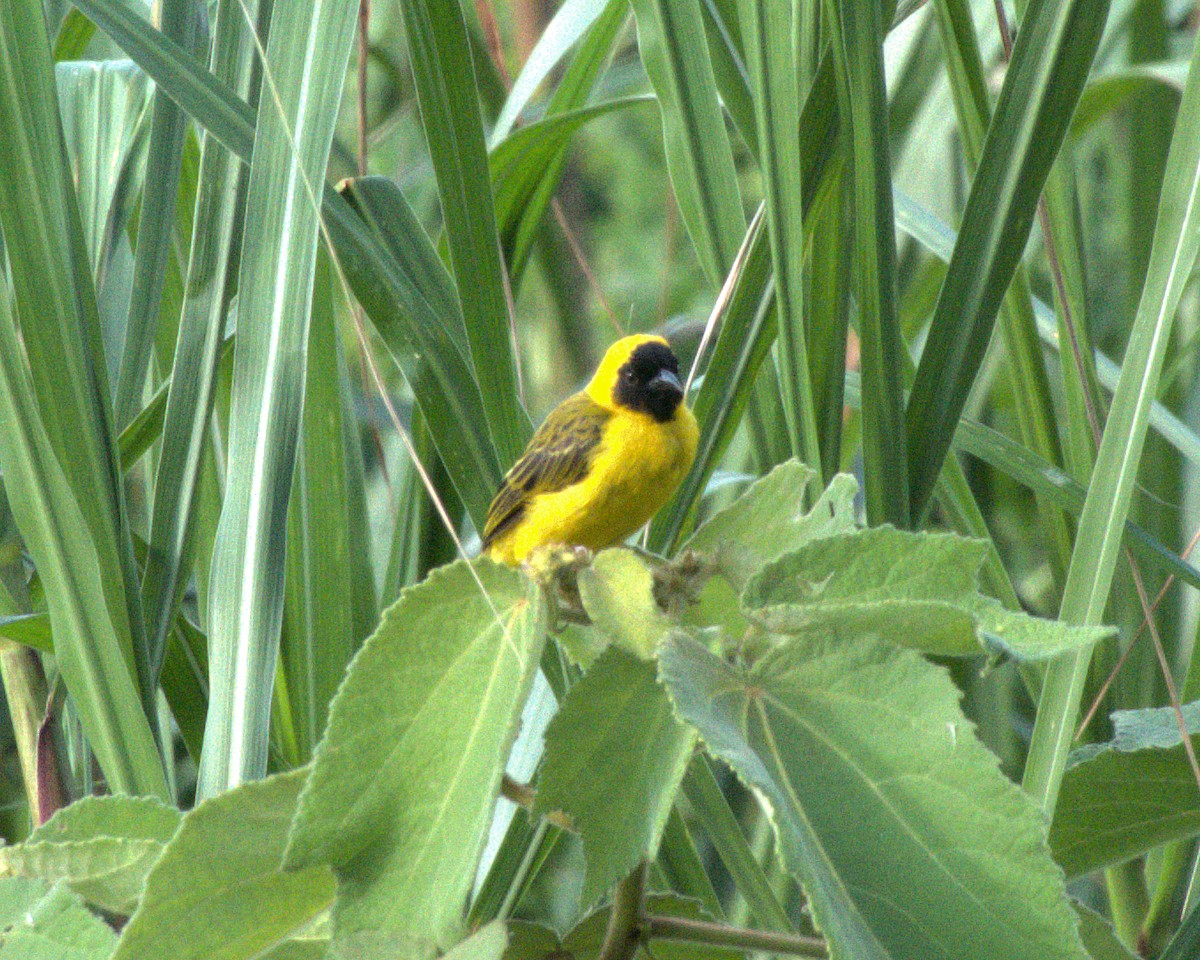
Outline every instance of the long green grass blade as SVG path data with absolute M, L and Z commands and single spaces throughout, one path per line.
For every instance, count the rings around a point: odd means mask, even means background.
M 57 661 L 92 748 L 112 791 L 154 795 L 165 800 L 170 796 L 153 734 L 139 701 L 136 679 L 126 650 L 119 640 L 105 602 L 100 562 L 85 520 L 43 426 L 32 384 L 21 360 L 21 350 L 5 287 L 0 283 L 0 458 L 7 494 L 46 591 Z
M 210 708 L 198 777 L 197 794 L 206 798 L 266 772 L 269 716 L 283 606 L 286 519 L 303 400 L 309 312 L 323 182 L 357 9 L 349 0 L 317 0 L 299 13 L 283 4 L 275 7 L 264 65 L 264 85 L 247 198 L 246 227 L 239 280 L 239 317 L 229 429 L 229 463 L 225 500 L 214 550 L 209 596 Z
M 334 290 L 328 254 L 322 249 L 317 262 L 309 339 L 308 368 L 303 426 L 288 519 L 288 585 L 285 606 L 285 627 L 281 655 L 293 716 L 299 763 L 307 762 L 323 731 L 329 705 L 355 650 L 367 633 L 356 620 L 356 590 L 363 585 L 373 595 L 370 569 L 366 570 L 366 584 L 355 583 L 363 573 L 354 558 L 370 556 L 370 542 L 357 542 L 350 512 L 365 506 L 352 495 L 352 472 L 346 443 L 347 419 L 353 408 L 345 406 L 342 385 L 347 376 L 333 310 Z
M 75 5 L 97 24 L 189 114 L 237 155 L 248 160 L 253 146 L 254 110 L 234 95 L 197 58 L 171 39 L 164 36 L 122 4 L 106 3 L 101 0 L 72 0 Z
M 402 0 L 400 6 L 406 27 L 410 57 L 424 129 L 437 181 L 455 281 L 489 429 L 501 463 L 510 464 L 519 457 L 532 430 L 518 398 L 516 361 L 492 198 L 484 134 L 478 107 L 478 93 L 466 26 L 459 0 Z
M 1080 522 L 1059 616 L 1070 623 L 1099 624 L 1110 592 L 1115 565 L 1163 361 L 1178 303 L 1200 246 L 1197 218 L 1200 206 L 1200 47 L 1197 43 L 1177 118 L 1163 185 L 1147 275 Z M 1048 816 L 1052 817 L 1091 654 L 1082 651 L 1050 664 L 1043 687 L 1023 785 Z
M 839 28 L 836 32 L 848 88 L 851 165 L 849 174 L 853 181 L 854 256 L 863 389 L 862 436 L 865 499 L 868 523 L 891 523 L 905 529 L 910 524 L 908 472 L 904 442 L 904 345 L 898 322 L 896 304 L 896 253 L 889 150 L 889 130 L 882 50 L 885 27 L 879 5 L 843 1 L 838 3 Z
M 912 516 L 922 517 L 950 443 L 953 430 L 985 352 L 998 308 L 1023 252 L 1040 192 L 1069 124 L 1070 118 L 1085 82 L 1106 18 L 1109 0 L 1034 0 L 1027 8 L 963 216 L 962 227 L 937 304 L 906 412 Z
M 802 203 L 803 177 L 800 140 L 797 134 L 800 117 L 799 85 L 792 47 L 793 25 L 792 5 L 764 0 L 744 0 L 739 4 L 740 22 L 754 101 L 759 160 L 764 182 L 766 219 L 774 274 L 783 412 L 792 454 L 815 467 L 820 463 L 820 443 L 810 381 L 804 314 L 804 232 Z M 813 475 L 813 496 L 817 493 L 817 475 Z
M 351 182 L 344 188 L 346 199 L 334 194 L 326 197 L 328 228 L 345 275 L 409 383 L 430 427 L 438 452 L 477 529 L 482 529 L 489 503 L 503 475 L 487 430 L 478 386 L 471 373 L 451 279 L 396 185 L 382 178 L 370 177 Z
M 174 256 L 172 237 L 184 142 L 188 121 L 187 115 L 165 94 L 155 93 L 153 118 L 137 235 L 138 239 L 129 312 L 126 325 L 124 349 L 116 386 L 115 419 L 119 430 L 132 420 L 141 404 L 158 324 L 158 316 L 168 264 Z M 186 50 L 198 52 L 205 39 L 200 34 L 200 8 L 191 0 L 163 0 L 160 11 L 160 30 Z
M 211 416 L 218 361 L 222 352 L 222 331 L 234 285 L 241 209 L 247 171 L 211 134 L 205 134 L 200 165 L 195 221 L 182 311 L 169 384 L 160 415 L 163 441 L 155 483 L 147 559 L 141 586 L 152 656 L 158 668 L 182 591 L 189 575 L 194 548 L 192 516 Z M 247 94 L 255 50 L 245 28 L 241 2 L 225 0 L 218 9 L 212 58 L 213 73 L 232 88 Z
M 94 554 L 111 636 L 136 681 L 146 719 L 156 716 L 155 696 L 137 591 L 137 575 L 113 439 L 108 381 L 94 287 L 64 143 L 42 6 L 35 0 L 25 0 L 0 7 L 0 128 L 6 132 L 0 139 L 0 216 L 10 268 L 14 313 L 20 325 L 20 339 L 35 394 L 38 418 L 85 526 L 79 533 L 87 538 Z M 74 693 L 84 713 L 103 708 L 91 703 L 96 683 L 117 682 L 116 678 L 78 677 Z M 123 788 L 156 791 L 160 785 L 143 772 L 135 782 L 126 780 Z M 63 637 L 63 643 L 87 644 L 86 634 Z
M 642 61 L 658 98 L 662 114 L 667 164 L 680 212 L 709 282 L 718 288 L 732 264 L 746 228 L 732 152 L 722 116 L 698 0 L 633 0 Z

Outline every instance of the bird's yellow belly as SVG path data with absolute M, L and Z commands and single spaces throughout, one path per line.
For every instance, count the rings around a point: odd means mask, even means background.
M 496 545 L 514 561 L 523 560 L 533 549 L 548 544 L 577 545 L 595 549 L 617 544 L 642 526 L 665 503 L 690 466 L 694 448 L 694 437 L 687 436 L 687 423 L 658 424 L 646 416 L 612 421 L 586 479 L 555 493 L 538 495 L 526 509 L 526 514 L 508 543 Z

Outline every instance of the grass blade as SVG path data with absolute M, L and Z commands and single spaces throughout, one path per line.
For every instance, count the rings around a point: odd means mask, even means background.
M 140 407 L 157 330 L 160 305 L 168 263 L 174 255 L 172 237 L 184 142 L 188 121 L 187 115 L 165 94 L 156 91 L 145 180 L 143 185 L 131 300 L 126 324 L 124 350 L 116 385 L 115 418 L 117 428 L 121 429 L 131 421 Z M 191 0 L 164 0 L 160 10 L 161 31 L 188 51 L 196 51 L 202 46 L 200 10 Z
M 1200 44 L 1196 44 L 1172 139 L 1146 279 L 1080 522 L 1060 613 L 1061 619 L 1078 624 L 1099 624 L 1111 588 L 1113 573 L 1164 357 L 1179 300 L 1200 246 L 1200 232 L 1197 228 L 1200 194 Z M 1050 817 L 1053 813 L 1090 658 L 1090 651 L 1071 655 L 1050 664 L 1042 691 L 1023 786 Z
M 864 492 L 868 523 L 891 523 L 905 529 L 909 524 L 909 493 L 904 436 L 904 345 L 899 326 L 896 305 L 896 254 L 889 151 L 889 130 L 882 50 L 885 26 L 879 4 L 838 3 L 839 23 L 837 34 L 848 90 L 854 229 L 863 396 L 862 413 L 862 447 L 864 466 Z
M 198 777 L 198 796 L 208 797 L 266 772 L 271 693 L 276 668 L 285 576 L 285 528 L 304 389 L 307 332 L 323 180 L 358 7 L 348 0 L 317 0 L 298 14 L 284 5 L 276 7 L 266 53 L 262 102 L 248 189 L 246 223 L 239 283 L 239 335 L 236 343 L 229 431 L 229 463 L 225 499 L 214 550 L 209 599 L 210 707 Z
M 1106 19 L 1109 0 L 1033 0 L 1027 9 L 963 216 L 962 227 L 937 304 L 906 413 L 912 517 L 922 517 L 950 443 L 952 433 L 986 349 L 998 308 L 1023 252 L 1040 192 L 1069 124 L 1070 118 L 1085 81 Z
M 202 148 L 194 225 L 183 305 L 168 391 L 164 396 L 160 413 L 163 444 L 155 481 L 148 551 L 141 589 L 152 655 L 158 668 L 178 604 L 190 571 L 194 545 L 192 516 L 212 408 L 218 361 L 223 351 L 222 331 L 234 283 L 246 171 L 213 136 L 206 134 Z M 254 51 L 245 29 L 241 4 L 225 0 L 218 9 L 213 52 L 214 73 L 233 88 L 247 92 Z M 151 403 L 129 426 L 143 422 L 141 417 L 155 406 Z
M 487 423 L 500 460 L 509 465 L 519 457 L 532 431 L 517 393 L 517 374 L 494 210 L 485 144 L 466 26 L 458 0 L 401 0 L 409 50 L 424 129 L 437 181 L 455 280 Z
M 709 283 L 719 287 L 734 260 L 746 228 L 730 143 L 725 129 L 699 7 L 699 0 L 633 0 L 642 61 L 658 98 L 662 114 L 667 166 L 680 211 Z

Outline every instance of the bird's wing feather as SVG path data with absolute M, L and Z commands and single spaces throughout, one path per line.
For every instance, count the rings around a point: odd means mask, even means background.
M 539 494 L 556 492 L 583 480 L 601 441 L 604 426 L 611 414 L 583 392 L 567 399 L 550 414 L 535 434 L 525 452 L 505 477 L 489 509 L 483 537 L 484 549 L 520 519 L 528 502 Z

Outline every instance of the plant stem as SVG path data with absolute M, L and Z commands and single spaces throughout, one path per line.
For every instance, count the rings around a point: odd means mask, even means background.
M 603 943 L 595 960 L 631 960 L 641 939 L 645 890 L 648 871 L 648 862 L 644 860 L 616 887 L 610 916 Z
M 646 938 L 698 943 L 714 946 L 728 946 L 751 951 L 755 950 L 793 956 L 821 958 L 828 957 L 828 947 L 822 938 L 733 927 L 721 924 L 678 917 L 649 915 L 643 919 L 642 933 Z

